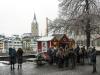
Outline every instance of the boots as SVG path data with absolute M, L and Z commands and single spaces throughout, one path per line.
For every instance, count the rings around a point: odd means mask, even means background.
M 21 69 L 22 68 L 22 64 L 18 64 L 18 69 Z

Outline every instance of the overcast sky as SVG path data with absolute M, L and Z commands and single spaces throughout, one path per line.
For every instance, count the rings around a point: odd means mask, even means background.
M 45 23 L 46 17 L 47 17 L 52 20 L 57 17 L 58 13 L 58 2 L 59 4 L 58 0 L 0 0 L 0 34 L 6 34 L 4 35 L 10 36 L 14 34 L 20 34 L 20 35 L 24 33 L 30 33 L 31 31 L 31 24 L 34 16 L 34 12 L 35 12 L 39 26 L 40 33 L 44 34 L 45 32 L 44 33 L 45 28 L 46 22 Z

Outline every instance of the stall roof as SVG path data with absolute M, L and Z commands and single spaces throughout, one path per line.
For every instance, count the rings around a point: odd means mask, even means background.
M 42 37 L 36 40 L 39 41 L 49 41 L 53 39 L 55 37 L 53 36 L 46 36 Z
M 58 39 L 56 40 L 61 40 L 59 39 L 63 38 L 64 35 L 65 35 L 67 34 L 54 34 L 51 36 L 54 36 Z M 68 38 L 67 35 L 66 37 Z

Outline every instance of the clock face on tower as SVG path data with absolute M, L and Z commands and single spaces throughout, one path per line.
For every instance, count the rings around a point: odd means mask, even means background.
M 66 41 L 66 38 L 63 38 L 63 41 Z

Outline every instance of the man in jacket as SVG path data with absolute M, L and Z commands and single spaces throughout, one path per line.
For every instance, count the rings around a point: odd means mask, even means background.
M 92 73 L 98 72 L 96 70 L 96 51 L 95 47 L 93 47 L 91 55 L 91 59 L 93 66 L 93 72 Z
M 14 65 L 16 62 L 16 52 L 15 48 L 9 48 L 9 56 L 10 60 L 11 70 L 16 68 L 14 66 Z

